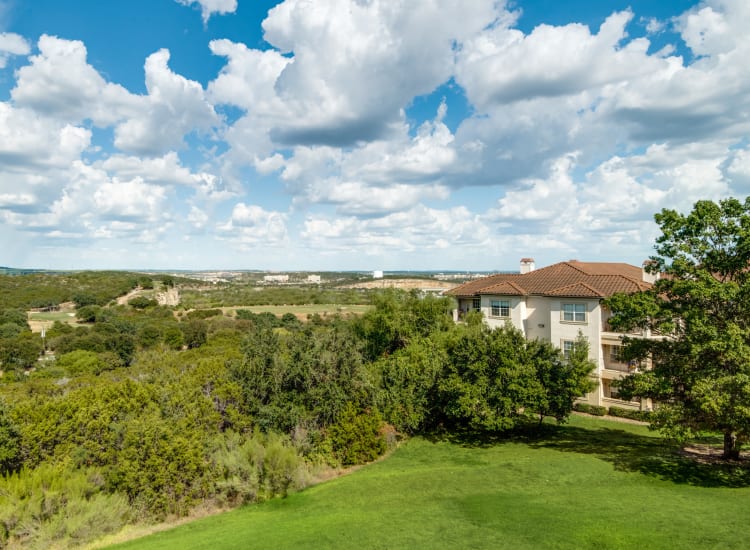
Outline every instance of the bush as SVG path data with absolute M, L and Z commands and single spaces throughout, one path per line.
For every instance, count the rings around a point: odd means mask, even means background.
M 620 407 L 612 406 L 609 409 L 609 415 L 611 416 L 646 422 L 650 421 L 652 414 L 650 411 L 644 411 L 628 409 Z
M 573 407 L 574 410 L 580 412 L 588 414 L 595 416 L 603 416 L 607 414 L 607 408 L 602 406 L 591 405 L 586 403 L 576 403 Z
M 369 411 L 358 413 L 353 404 L 348 403 L 338 422 L 330 427 L 330 436 L 335 456 L 345 465 L 361 464 L 372 461 L 386 451 L 386 441 L 380 429 L 383 423 L 382 419 L 378 413 Z
M 127 499 L 123 495 L 109 494 L 105 491 L 103 475 L 95 470 L 70 470 L 58 465 L 44 465 L 34 470 L 24 468 L 19 472 L 5 477 L 3 481 L 3 498 L 0 502 L 0 546 L 48 548 L 53 547 L 79 547 L 87 542 L 118 530 L 127 522 L 129 514 Z
M 154 307 L 158 305 L 157 301 L 153 299 L 150 299 L 144 296 L 137 296 L 128 300 L 128 304 L 132 307 L 136 309 L 145 309 L 150 307 Z
M 201 310 L 196 310 L 190 311 L 187 315 L 187 319 L 196 319 L 200 320 L 223 315 L 222 309 L 203 309 Z

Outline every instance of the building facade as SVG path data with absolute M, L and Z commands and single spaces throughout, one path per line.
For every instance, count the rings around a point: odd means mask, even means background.
M 457 322 L 469 311 L 480 311 L 489 327 L 496 328 L 510 323 L 522 332 L 527 339 L 547 340 L 565 352 L 571 349 L 579 331 L 588 339 L 590 359 L 596 364 L 595 376 L 596 388 L 583 400 L 594 405 L 636 408 L 650 408 L 650 403 L 629 402 L 619 399 L 612 382 L 641 367 L 621 361 L 619 352 L 624 334 L 612 331 L 607 322 L 611 314 L 601 302 L 616 293 L 632 293 L 650 288 L 654 278 L 641 268 L 623 263 L 581 262 L 573 259 L 536 270 L 533 259 L 523 258 L 520 273 L 494 275 L 466 283 L 447 292 L 458 300 L 458 308 L 453 315 Z

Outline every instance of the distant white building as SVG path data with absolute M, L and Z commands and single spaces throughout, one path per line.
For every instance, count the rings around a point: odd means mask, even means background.
M 287 283 L 289 280 L 289 275 L 285 274 L 278 275 L 265 275 L 263 279 L 267 283 Z
M 307 282 L 310 283 L 317 284 L 321 283 L 321 276 L 319 275 L 308 275 L 307 278 Z
M 373 271 L 373 278 L 376 279 L 382 279 L 384 276 L 384 274 L 382 270 L 377 270 Z

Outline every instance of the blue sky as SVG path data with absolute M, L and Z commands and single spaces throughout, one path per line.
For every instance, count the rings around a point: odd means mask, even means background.
M 0 0 L 0 265 L 43 268 L 336 270 L 341 269 L 515 269 L 521 257 L 534 257 L 538 266 L 568 259 L 640 263 L 650 255 L 657 232 L 652 214 L 666 207 L 687 211 L 696 200 L 748 195 L 750 188 L 750 73 L 748 69 L 750 8 L 744 0 L 674 1 L 497 1 L 287 0 L 150 0 L 112 1 Z

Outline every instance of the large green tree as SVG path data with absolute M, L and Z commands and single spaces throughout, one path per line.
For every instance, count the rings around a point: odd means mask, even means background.
M 631 296 L 617 295 L 608 301 L 614 315 L 610 323 L 619 330 L 644 330 L 644 336 L 626 338 L 625 343 L 625 358 L 651 362 L 651 368 L 622 380 L 620 393 L 627 398 L 634 396 L 653 399 L 658 403 L 654 424 L 669 435 L 684 440 L 702 430 L 720 431 L 724 436 L 724 458 L 738 458 L 741 444 L 750 437 L 750 196 L 743 202 L 733 198 L 718 202 L 699 201 L 687 216 L 666 208 L 654 217 L 663 234 L 656 239 L 656 253 L 647 269 L 659 276 L 652 289 Z

